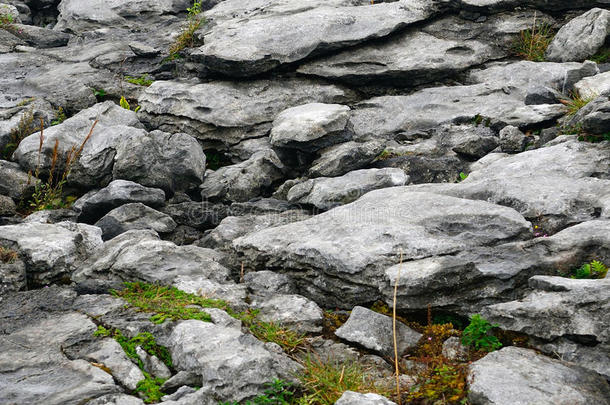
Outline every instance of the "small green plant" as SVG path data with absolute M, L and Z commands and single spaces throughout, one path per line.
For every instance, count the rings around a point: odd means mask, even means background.
M 545 60 L 545 53 L 554 36 L 553 30 L 550 24 L 544 23 L 536 26 L 536 20 L 534 17 L 534 22 L 531 29 L 521 31 L 518 37 L 513 44 L 513 50 L 517 57 L 521 57 L 529 61 L 541 62 Z
M 105 90 L 103 89 L 92 89 L 93 92 L 95 97 L 99 100 L 101 100 L 105 98 L 107 94 Z
M 153 82 L 154 81 L 147 76 L 149 75 L 144 74 L 139 77 L 125 76 L 125 80 L 130 83 L 133 84 L 146 87 L 150 86 Z
M 607 274 L 608 270 L 607 266 L 603 262 L 594 260 L 589 263 L 585 263 L 580 267 L 573 270 L 567 274 L 563 274 L 563 276 L 567 276 L 573 279 L 598 279 L 605 278 Z
M 572 93 L 568 99 L 560 100 L 560 102 L 568 107 L 568 111 L 567 116 L 573 116 L 582 108 L 597 97 L 596 95 L 593 95 L 585 97 L 580 96 L 578 93 Z
M 369 376 L 361 364 L 357 362 L 348 362 L 342 363 L 334 361 L 324 362 L 309 355 L 304 358 L 302 363 L 304 367 L 303 371 L 297 376 L 301 382 L 303 387 L 304 393 L 302 397 L 297 399 L 297 404 L 315 404 L 330 405 L 335 403 L 342 395 L 346 391 L 351 391 L 363 393 L 373 392 L 388 397 L 391 395 L 391 388 L 376 385 L 372 377 Z
M 32 110 L 30 110 L 23 113 L 16 127 L 11 130 L 9 136 L 9 141 L 2 152 L 2 158 L 8 160 L 10 159 L 22 140 L 36 131 L 37 127 L 34 123 L 34 116 Z
M 18 256 L 17 252 L 11 249 L 0 246 L 0 262 L 8 264 L 14 263 L 17 260 Z
M 173 44 L 170 46 L 169 51 L 168 61 L 178 59 L 181 51 L 188 47 L 192 47 L 195 45 L 194 36 L 195 31 L 200 27 L 204 20 L 200 15 L 201 11 L 201 1 L 194 0 L 193 7 L 187 8 L 188 15 L 186 25 Z
M 464 345 L 474 348 L 476 350 L 483 350 L 488 352 L 499 349 L 502 345 L 496 337 L 490 334 L 491 330 L 499 325 L 495 324 L 491 324 L 478 314 L 471 316 L 470 324 L 463 331 L 461 340 Z
M 136 392 L 141 393 L 144 397 L 144 403 L 155 403 L 160 402 L 161 398 L 165 395 L 159 388 L 165 383 L 166 379 L 158 378 L 152 376 L 148 373 L 143 371 L 145 378 L 137 383 Z
M 14 17 L 10 14 L 5 12 L 0 12 L 0 29 L 4 29 L 9 31 L 13 31 L 15 29 L 14 25 L 15 21 Z
M 61 106 L 59 106 L 55 114 L 55 119 L 51 121 L 51 126 L 57 125 L 63 123 L 67 118 L 65 112 Z
M 463 365 L 458 365 L 449 363 L 439 362 L 438 364 L 432 365 L 421 375 L 418 376 L 416 384 L 412 386 L 407 396 L 408 403 L 441 404 L 467 404 L 466 394 L 467 394 L 466 384 L 467 368 Z
M 131 112 L 131 107 L 129 103 L 124 96 L 122 96 L 119 103 L 121 107 L 127 110 L 130 110 Z M 138 106 L 132 111 L 137 112 L 140 110 L 141 106 Z
M 460 178 L 459 181 L 462 181 L 468 178 L 468 174 L 464 173 L 465 172 L 460 172 L 459 175 Z

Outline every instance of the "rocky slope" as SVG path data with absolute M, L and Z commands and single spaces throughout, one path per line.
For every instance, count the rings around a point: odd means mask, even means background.
M 302 403 L 388 404 L 398 400 L 395 389 L 343 388 L 329 403 L 313 397 L 305 380 L 313 357 L 324 363 L 350 364 L 355 360 L 377 386 L 392 384 L 394 371 L 391 308 L 398 310 L 397 348 L 403 404 L 610 404 L 610 285 L 604 272 L 569 277 L 598 261 L 610 266 L 610 4 L 605 0 L 202 0 L 0 0 L 0 404 L 139 404 L 154 402 L 174 405 L 240 403 L 269 395 L 270 382 L 282 380 Z M 488 355 L 464 347 L 459 339 L 468 318 L 477 313 L 497 325 L 493 332 L 505 347 Z M 300 342 L 293 346 L 260 330 L 280 327 Z M 172 313 L 165 307 L 146 308 L 168 296 L 180 303 Z M 168 51 L 178 41 L 184 49 Z

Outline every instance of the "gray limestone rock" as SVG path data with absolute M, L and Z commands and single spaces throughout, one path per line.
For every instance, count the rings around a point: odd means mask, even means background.
M 176 370 L 190 371 L 199 375 L 202 389 L 198 390 L 213 395 L 218 400 L 238 401 L 255 396 L 262 392 L 263 385 L 274 378 L 281 378 L 289 381 L 293 381 L 293 373 L 298 370 L 299 365 L 284 355 L 267 350 L 264 344 L 252 336 L 244 334 L 238 329 L 219 326 L 209 323 L 193 320 L 179 322 L 172 332 L 167 345 L 171 353 Z
M 383 144 L 378 141 L 372 141 L 360 143 L 351 141 L 329 147 L 319 151 L 320 157 L 313 161 L 308 172 L 308 176 L 312 178 L 317 177 L 334 177 L 343 175 L 351 171 L 364 168 L 383 152 Z
M 305 181 L 294 186 L 288 191 L 287 198 L 290 203 L 312 205 L 322 210 L 327 210 L 337 206 L 353 202 L 371 190 L 405 185 L 409 179 L 402 170 L 394 168 L 386 168 L 384 169 L 367 169 L 352 171 L 340 177 L 331 178 L 321 177 Z
M 588 58 L 593 55 L 603 46 L 610 34 L 610 11 L 599 8 L 594 8 L 573 19 L 561 28 L 554 37 L 545 54 L 545 59 L 558 62 L 581 61 Z
M 395 405 L 395 403 L 380 395 L 379 394 L 371 393 L 364 394 L 351 391 L 345 391 L 339 399 L 334 403 L 337 405 Z
M 84 222 L 95 222 L 112 210 L 125 204 L 138 203 L 153 207 L 160 207 L 165 201 L 165 193 L 160 189 L 146 187 L 131 181 L 121 180 L 114 180 L 106 187 L 102 189 L 89 192 L 75 202 L 74 209 L 79 213 L 78 220 Z
M 251 307 L 259 310 L 259 316 L 261 320 L 268 322 L 273 322 L 284 326 L 300 334 L 311 333 L 318 333 L 322 331 L 322 324 L 324 317 L 322 309 L 314 302 L 302 296 L 294 294 L 275 294 L 267 298 L 258 298 L 251 303 Z
M 129 203 L 116 208 L 111 211 L 94 224 L 102 230 L 102 238 L 105 240 L 111 239 L 126 231 L 136 229 L 150 229 L 160 233 L 168 233 L 173 231 L 177 226 L 171 217 L 167 215 L 148 207 L 141 203 Z
M 275 147 L 301 150 L 307 152 L 314 152 L 328 146 L 349 140 L 351 134 L 348 128 L 349 107 L 337 104 L 312 103 L 287 109 L 280 113 L 273 122 L 270 137 L 271 144 Z
M 500 145 L 502 152 L 509 153 L 518 153 L 522 152 L 525 148 L 528 142 L 528 137 L 516 127 L 510 125 L 505 127 L 501 130 L 499 135 L 500 141 Z
M 512 209 L 484 202 L 442 196 L 438 194 L 411 192 L 407 186 L 371 191 L 353 203 L 336 208 L 307 220 L 255 232 L 237 239 L 233 243 L 237 263 L 243 261 L 247 268 L 264 268 L 289 272 L 297 281 L 301 293 L 323 305 L 344 307 L 374 301 L 379 297 L 378 286 L 382 269 L 389 264 L 396 264 L 401 250 L 405 260 L 410 260 L 452 253 L 472 247 L 483 245 L 489 246 L 504 241 L 519 239 L 531 236 L 530 225 L 522 216 Z
M 394 352 L 393 337 L 393 323 L 392 318 L 387 316 L 362 307 L 356 306 L 353 309 L 346 323 L 336 330 L 335 335 L 350 342 L 355 343 L 386 356 L 393 356 Z M 399 357 L 411 349 L 415 348 L 422 335 L 400 322 L 397 322 L 397 343 Z
M 42 286 L 68 278 L 83 262 L 86 258 L 98 250 L 102 243 L 100 229 L 89 225 L 66 222 L 55 224 L 25 223 L 0 227 L 0 242 L 3 246 L 8 247 L 18 252 L 20 258 L 25 264 L 28 283 L 33 286 Z
M 610 396 L 610 387 L 604 378 L 595 373 L 572 364 L 552 359 L 538 354 L 531 350 L 514 347 L 507 347 L 489 354 L 482 359 L 477 361 L 470 366 L 470 385 L 468 397 L 470 402 L 476 405 L 492 405 L 535 404 L 539 405 L 576 404 L 580 405 L 597 404 L 608 404 Z

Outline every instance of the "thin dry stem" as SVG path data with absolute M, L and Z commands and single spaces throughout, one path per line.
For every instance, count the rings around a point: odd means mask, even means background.
M 394 292 L 393 297 L 393 338 L 394 350 L 395 370 L 396 386 L 396 390 L 398 405 L 402 405 L 401 393 L 400 389 L 399 366 L 398 352 L 397 337 L 396 327 L 397 321 L 396 311 L 397 299 L 397 291 L 400 278 L 401 269 L 403 260 L 403 254 L 401 251 L 400 256 L 400 262 L 398 271 L 397 276 L 395 280 Z

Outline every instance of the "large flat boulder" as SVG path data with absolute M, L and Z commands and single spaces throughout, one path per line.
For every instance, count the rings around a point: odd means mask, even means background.
M 484 202 L 441 196 L 437 194 L 410 192 L 403 186 L 369 192 L 354 203 L 336 208 L 307 220 L 252 233 L 232 242 L 238 261 L 242 261 L 249 267 L 264 267 L 290 273 L 302 282 L 300 286 L 319 303 L 342 307 L 373 301 L 379 297 L 378 286 L 384 266 L 397 263 L 402 252 L 405 261 L 452 253 L 471 247 L 483 245 L 490 246 L 501 242 L 525 238 L 531 235 L 530 224 L 515 210 Z
M 384 37 L 401 28 L 424 20 L 433 16 L 443 9 L 447 2 L 442 0 L 429 1 L 419 0 L 401 1 L 360 6 L 330 7 L 324 5 L 306 10 L 283 14 L 245 18 L 238 18 L 221 22 L 209 28 L 203 26 L 196 36 L 205 43 L 191 55 L 211 69 L 232 76 L 250 76 L 270 70 L 280 65 L 295 62 L 314 55 L 339 49 L 373 39 Z

